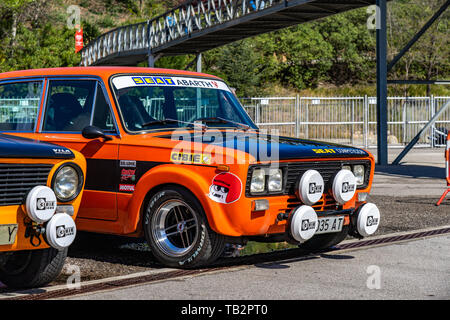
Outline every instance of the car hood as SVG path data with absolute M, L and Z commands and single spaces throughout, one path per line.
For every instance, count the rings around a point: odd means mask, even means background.
M 0 134 L 0 158 L 33 158 L 68 159 L 74 158 L 74 154 L 71 150 L 61 146 L 53 144 L 25 138 L 4 134 Z
M 336 144 L 279 136 L 270 136 L 258 134 L 253 134 L 245 133 L 239 134 L 234 133 L 230 135 L 219 135 L 211 134 L 201 135 L 190 133 L 189 137 L 183 136 L 183 140 L 190 139 L 194 142 L 200 142 L 204 144 L 210 144 L 242 151 L 251 154 L 258 161 L 271 161 L 297 159 L 312 158 L 323 158 L 366 157 L 370 154 L 364 150 L 358 148 Z M 162 138 L 173 139 L 172 135 L 163 135 L 158 138 Z

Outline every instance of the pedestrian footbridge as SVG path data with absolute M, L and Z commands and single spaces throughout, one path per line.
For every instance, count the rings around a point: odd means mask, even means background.
M 131 66 L 148 59 L 151 66 L 160 56 L 192 54 L 197 54 L 242 39 L 318 19 L 349 10 L 374 4 L 376 0 L 190 0 L 165 13 L 148 21 L 116 28 L 100 36 L 88 44 L 82 51 L 82 58 L 81 65 L 87 66 L 96 65 L 126 65 Z

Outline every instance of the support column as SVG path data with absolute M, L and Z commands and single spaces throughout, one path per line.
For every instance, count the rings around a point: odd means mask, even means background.
M 196 67 L 196 71 L 198 72 L 202 72 L 202 53 L 199 53 L 197 56 Z
M 376 18 L 380 20 L 377 24 L 376 37 L 377 83 L 377 160 L 378 165 L 388 165 L 387 125 L 387 41 L 386 18 L 386 0 L 377 0 L 376 2 L 378 14 Z
M 150 53 L 149 52 L 148 59 L 148 67 L 152 68 L 155 67 L 156 60 L 157 62 L 163 55 L 160 53 L 155 55 Z
M 150 68 L 154 68 L 156 62 L 156 58 L 153 54 L 149 54 L 148 57 L 148 67 Z

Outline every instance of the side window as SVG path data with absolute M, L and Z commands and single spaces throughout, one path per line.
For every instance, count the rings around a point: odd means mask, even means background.
M 94 107 L 94 113 L 92 125 L 97 127 L 105 131 L 115 131 L 113 116 L 111 113 L 111 110 L 103 92 L 101 85 L 97 83 L 97 94 Z
M 43 127 L 43 131 L 81 132 L 84 127 L 88 126 L 90 122 L 95 92 L 97 81 L 93 80 L 50 80 L 47 98 L 48 96 Z
M 34 131 L 36 121 L 41 99 L 42 87 L 42 81 L 32 81 L 28 82 L 22 82 L 16 83 L 0 84 L 0 131 L 13 131 L 30 132 Z

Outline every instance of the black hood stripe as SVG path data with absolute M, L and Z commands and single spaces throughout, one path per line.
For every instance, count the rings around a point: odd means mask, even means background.
M 63 159 L 72 159 L 75 157 L 73 153 L 70 149 L 58 145 L 31 139 L 9 135 L 3 134 L 0 133 L 0 158 L 30 158 Z

